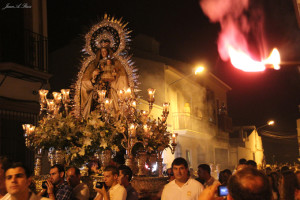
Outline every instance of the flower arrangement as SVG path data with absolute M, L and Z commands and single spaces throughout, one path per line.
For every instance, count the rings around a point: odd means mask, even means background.
M 119 151 L 121 149 L 132 150 L 133 146 L 139 143 L 148 153 L 156 153 L 164 150 L 165 148 L 170 147 L 170 133 L 166 130 L 167 128 L 166 123 L 159 119 L 157 121 L 137 110 L 131 113 L 130 121 L 133 123 L 128 123 L 128 118 L 123 115 L 116 116 L 110 113 L 104 112 L 100 110 L 96 110 L 91 112 L 86 119 L 74 117 L 72 113 L 65 115 L 62 112 L 55 115 L 47 115 L 39 121 L 39 124 L 34 131 L 26 135 L 26 139 L 30 141 L 28 147 L 35 149 L 48 149 L 53 147 L 65 151 L 65 159 L 68 164 L 79 165 L 79 166 L 88 161 L 96 153 L 100 153 L 106 149 L 109 149 L 115 152 Z M 134 130 L 129 125 L 134 124 Z

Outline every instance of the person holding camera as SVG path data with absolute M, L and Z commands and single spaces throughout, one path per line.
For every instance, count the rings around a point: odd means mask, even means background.
M 72 200 L 88 200 L 90 195 L 88 186 L 84 183 L 80 183 L 81 173 L 80 175 L 80 170 L 76 167 L 71 167 L 67 170 L 66 174 L 66 178 L 69 185 L 73 188 L 72 193 Z
M 172 163 L 172 168 L 175 178 L 176 179 L 172 181 L 165 185 L 165 186 L 162 193 L 161 200 L 183 200 L 181 199 L 197 200 L 199 195 L 203 190 L 203 185 L 199 182 L 194 179 L 190 178 L 189 174 L 189 170 L 187 161 L 183 158 L 180 157 L 175 159 Z
M 72 187 L 68 185 L 68 184 L 64 179 L 65 172 L 64 171 L 64 166 L 59 164 L 54 164 L 50 169 L 50 177 L 45 184 L 46 187 L 39 193 L 39 196 L 44 196 L 48 197 L 52 200 L 69 200 L 71 199 L 72 191 Z
M 122 185 L 118 184 L 118 176 L 119 172 L 117 168 L 118 167 L 112 166 L 111 165 L 106 167 L 105 168 L 103 173 L 104 175 L 104 183 L 100 183 L 96 185 L 95 192 L 96 190 L 97 194 L 94 200 L 126 200 L 127 193 L 125 188 Z
M 31 191 L 30 191 L 29 187 L 31 183 L 31 174 L 28 168 L 26 167 L 21 163 L 13 163 L 12 165 L 8 167 L 5 173 L 5 179 L 6 189 L 8 193 L 1 199 L 4 200 L 25 200 L 23 199 L 30 200 L 45 200 L 49 198 L 46 198 L 40 197 L 36 195 Z
M 215 182 L 210 186 L 204 189 L 198 198 L 198 200 L 222 200 L 226 196 L 228 200 L 272 200 L 272 193 L 267 176 L 258 170 L 250 167 L 246 167 L 246 168 L 239 170 L 233 175 L 230 178 L 228 184 L 228 189 L 223 186 L 221 186 L 219 182 Z M 224 191 L 227 189 L 227 192 Z

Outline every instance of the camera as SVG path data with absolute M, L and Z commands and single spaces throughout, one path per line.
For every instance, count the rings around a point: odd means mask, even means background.
M 218 186 L 218 196 L 222 197 L 223 196 L 227 196 L 228 194 L 228 190 L 227 186 L 223 186 L 222 185 Z
M 43 181 L 42 183 L 42 187 L 43 189 L 47 189 L 47 184 L 46 186 L 47 181 Z
M 97 182 L 95 186 L 96 188 L 101 189 L 104 187 L 102 186 L 106 187 L 105 182 Z

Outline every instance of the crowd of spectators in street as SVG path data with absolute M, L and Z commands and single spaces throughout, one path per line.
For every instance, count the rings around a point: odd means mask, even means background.
M 172 162 L 172 167 L 166 170 L 166 174 L 168 177 L 168 182 L 157 195 L 145 199 L 178 200 L 219 200 L 223 199 L 234 200 L 300 200 L 300 173 L 297 169 L 287 165 L 279 167 L 268 167 L 258 170 L 255 161 L 251 160 L 240 159 L 239 163 L 234 171 L 227 169 L 220 172 L 217 180 L 212 176 L 210 166 L 206 164 L 199 164 L 197 172 L 198 176 L 194 178 L 190 171 L 187 161 L 183 158 L 179 157 Z M 64 166 L 57 164 L 51 167 L 49 174 L 49 178 L 44 184 L 43 190 L 36 194 L 31 190 L 32 177 L 28 168 L 21 163 L 11 163 L 6 157 L 0 156 L 0 200 L 44 200 L 48 199 L 55 200 L 88 200 L 92 199 L 97 200 L 138 200 L 138 194 L 130 183 L 133 175 L 131 170 L 128 166 L 122 165 L 118 168 L 112 165 L 108 166 L 103 170 L 104 182 L 103 184 L 92 189 L 98 194 L 94 197 L 90 197 L 90 188 L 84 183 L 82 183 L 80 171 L 77 167 L 71 166 L 66 168 L 66 172 Z M 220 186 L 229 192 L 221 197 L 219 193 Z

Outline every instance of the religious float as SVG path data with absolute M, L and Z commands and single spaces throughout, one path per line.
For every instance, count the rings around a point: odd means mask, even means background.
M 155 89 L 148 89 L 148 110 L 139 110 L 139 103 L 137 71 L 128 52 L 129 32 L 123 21 L 105 15 L 101 21 L 93 26 L 85 36 L 85 45 L 83 49 L 84 54 L 77 80 L 71 89 L 63 89 L 59 92 L 54 92 L 50 95 L 48 90 L 43 89 L 39 91 L 40 97 L 40 120 L 37 126 L 27 124 L 23 125 L 26 146 L 36 152 L 35 167 L 34 171 L 38 190 L 41 185 L 41 180 L 46 179 L 41 174 L 41 156 L 43 151 L 47 151 L 50 165 L 57 163 L 81 167 L 83 175 L 91 178 L 84 169 L 91 159 L 98 160 L 102 169 L 110 163 L 113 156 L 120 152 L 125 152 L 125 164 L 131 168 L 135 174 L 132 184 L 139 193 L 141 197 L 145 195 L 158 192 L 166 182 L 166 178 L 163 176 L 162 153 L 166 148 L 170 148 L 173 154 L 176 146 L 176 134 L 169 134 L 166 122 L 169 112 L 169 103 L 163 103 L 162 115 L 155 120 L 150 114 L 154 103 Z M 99 180 L 102 176 L 93 176 L 91 183 Z

